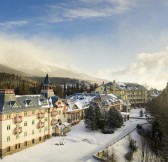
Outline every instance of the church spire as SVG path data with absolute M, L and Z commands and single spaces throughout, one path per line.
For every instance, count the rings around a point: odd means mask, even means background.
M 47 73 L 46 76 L 44 80 L 43 84 L 47 85 L 51 85 L 51 80 L 50 82 L 49 75 Z
M 49 78 L 49 76 L 47 73 L 46 76 L 43 82 L 42 81 L 42 85 L 41 94 L 43 95 L 47 98 L 54 96 L 56 95 L 54 95 L 53 86 Z

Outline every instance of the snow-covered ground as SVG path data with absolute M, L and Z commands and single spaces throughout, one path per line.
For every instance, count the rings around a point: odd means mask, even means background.
M 137 130 L 134 130 L 130 135 L 120 140 L 113 145 L 112 145 L 110 149 L 112 149 L 116 155 L 117 157 L 118 162 L 124 162 L 125 160 L 125 155 L 129 150 L 129 136 L 132 138 L 132 139 L 136 140 L 136 144 L 138 148 L 136 152 L 134 153 L 132 162 L 136 162 L 141 161 L 142 149 L 142 142 L 145 142 L 146 143 L 145 139 L 137 133 Z M 142 127 L 146 128 L 149 127 L 149 124 L 147 124 Z M 147 148 L 147 145 L 146 146 Z
M 130 117 L 135 118 L 146 118 L 145 113 L 146 112 L 144 108 L 137 108 L 135 109 L 131 109 L 131 113 Z M 141 109 L 143 112 L 143 117 L 140 117 L 139 115 Z M 148 114 L 148 116 L 149 116 L 149 115 Z
M 98 131 L 91 131 L 85 128 L 84 122 L 82 121 L 77 125 L 72 127 L 71 133 L 70 131 L 67 135 L 68 136 L 60 137 L 54 137 L 50 139 L 43 143 L 34 146 L 22 151 L 6 157 L 4 159 L 0 160 L 0 162 L 14 162 L 12 161 L 19 162 L 56 162 L 54 161 L 63 162 L 82 162 L 86 161 L 91 162 L 97 161 L 93 158 L 93 154 L 97 152 L 114 143 L 134 129 L 138 123 L 141 124 L 148 122 L 144 119 L 142 120 L 140 119 L 131 119 L 123 124 L 125 125 L 116 130 L 114 134 L 104 134 Z M 66 143 L 63 145 L 55 145 L 55 144 L 60 142 L 63 141 Z M 122 146 L 120 146 L 120 147 L 121 151 L 122 153 Z M 139 114 L 140 109 L 139 109 L 138 113 L 137 117 Z M 117 146 L 118 141 L 115 145 Z

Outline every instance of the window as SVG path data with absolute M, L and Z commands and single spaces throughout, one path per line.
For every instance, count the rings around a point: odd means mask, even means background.
M 30 99 L 26 99 L 25 101 L 25 105 L 26 107 L 31 106 L 33 106 L 33 104 L 31 100 Z
M 16 139 L 19 139 L 19 135 L 16 135 Z
M 27 146 L 27 141 L 25 141 L 24 144 L 24 146 Z
M 6 116 L 6 119 L 10 119 L 11 117 L 10 113 L 9 115 L 8 113 Z
M 8 105 L 12 108 L 15 108 L 20 106 L 15 102 L 17 101 L 9 101 Z
M 39 105 L 43 105 L 44 103 L 44 99 L 38 99 L 38 101 Z
M 10 130 L 10 125 L 7 125 L 7 130 Z
M 33 129 L 32 131 L 32 135 L 35 133 Z
M 45 119 L 45 122 L 47 122 L 47 116 Z
M 61 114 L 61 110 L 59 110 L 59 116 Z
M 24 137 L 27 137 L 27 132 L 24 132 Z
M 24 116 L 27 116 L 27 112 L 24 112 Z
M 35 114 L 35 110 L 33 110 L 32 113 L 33 116 Z
M 15 102 L 12 107 L 12 108 L 16 108 L 20 106 Z
M 7 136 L 7 142 L 10 141 L 10 136 Z
M 32 120 L 32 125 L 36 124 L 35 123 L 35 120 Z
M 7 152 L 10 152 L 10 147 L 7 147 Z
M 27 126 L 27 121 L 25 121 L 24 124 L 24 126 Z

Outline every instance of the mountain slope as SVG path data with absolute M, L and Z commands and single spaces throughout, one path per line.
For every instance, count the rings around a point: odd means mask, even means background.
M 0 55 L 0 63 L 2 67 L 1 72 L 5 72 L 12 73 L 20 75 L 29 76 L 45 76 L 46 73 L 50 73 L 48 74 L 52 77 L 60 77 L 73 78 L 77 79 L 86 80 L 96 81 L 99 79 L 80 73 L 74 72 L 70 70 L 64 68 L 60 66 L 55 63 L 52 63 L 55 61 L 48 61 L 45 57 L 45 59 L 41 57 L 35 56 L 31 54 L 27 55 L 15 51 L 15 55 L 12 55 L 9 53 L 8 52 Z
M 28 76 L 30 75 L 21 71 L 17 70 L 14 69 L 1 64 L 0 65 L 0 72 L 2 73 L 6 73 L 18 75 L 23 76 Z

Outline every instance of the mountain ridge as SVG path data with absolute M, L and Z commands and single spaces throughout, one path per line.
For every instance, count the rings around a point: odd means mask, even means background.
M 11 54 L 6 53 L 0 55 L 0 72 L 7 72 L 13 74 L 29 77 L 43 77 L 48 73 L 50 77 L 70 78 L 73 79 L 86 80 L 95 82 L 102 81 L 101 79 L 95 78 L 86 74 L 81 73 L 70 70 L 63 67 L 55 63 L 52 63 L 55 61 L 48 60 L 41 57 L 35 56 L 31 54 L 28 56 L 24 54 L 18 53 L 13 56 L 11 56 Z

